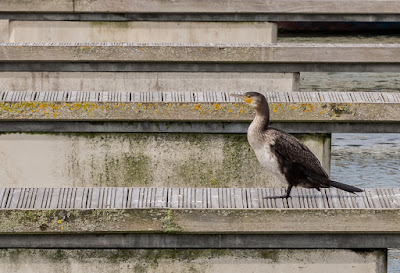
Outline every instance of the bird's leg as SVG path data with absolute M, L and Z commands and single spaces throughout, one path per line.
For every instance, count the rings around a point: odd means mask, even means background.
M 292 189 L 293 186 L 291 185 L 289 185 L 287 189 L 285 194 L 281 196 L 270 196 L 262 198 L 264 199 L 271 199 L 286 198 L 286 199 L 290 197 L 290 193 Z

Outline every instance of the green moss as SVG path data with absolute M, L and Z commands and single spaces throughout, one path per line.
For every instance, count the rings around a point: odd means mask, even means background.
M 258 164 L 258 161 L 252 156 L 254 153 L 251 149 L 245 134 L 226 134 L 228 135 L 223 135 L 224 139 L 223 154 L 223 168 L 225 171 L 226 182 L 224 186 L 227 187 L 231 187 L 231 181 L 236 181 L 239 185 L 237 186 L 244 186 L 240 183 L 246 183 L 247 171 L 246 171 L 251 164 L 254 163 Z
M 92 21 L 89 23 L 91 27 L 95 27 L 112 28 L 126 28 L 126 29 L 130 28 L 130 23 L 127 21 L 123 22 L 125 21 L 118 22 L 116 21 L 110 22 L 112 21 Z
M 276 250 L 268 249 L 270 250 L 261 250 L 260 249 L 259 254 L 262 259 L 266 259 L 270 261 L 271 263 L 275 263 L 279 262 L 280 253 Z
M 336 117 L 340 117 L 342 115 L 354 115 L 356 114 L 356 110 L 355 108 L 350 106 L 347 104 L 342 104 L 336 103 L 338 104 L 332 104 L 330 112 Z
M 174 221 L 171 210 L 167 210 L 166 214 L 162 219 L 162 228 L 165 233 L 177 233 L 181 231 L 183 230 L 174 222 Z

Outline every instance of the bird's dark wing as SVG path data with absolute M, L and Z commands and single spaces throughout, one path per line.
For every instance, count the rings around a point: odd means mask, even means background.
M 307 170 L 315 173 L 324 177 L 328 178 L 328 175 L 321 165 L 320 161 L 318 159 L 310 150 L 310 149 L 293 136 L 282 131 L 274 129 L 270 129 L 266 132 L 274 135 L 274 145 L 271 146 L 271 148 L 277 155 L 281 156 L 284 160 L 292 163 Z

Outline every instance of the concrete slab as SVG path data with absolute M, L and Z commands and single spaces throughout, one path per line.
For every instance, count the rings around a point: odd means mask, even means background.
M 255 250 L 212 249 L 192 250 L 173 249 L 169 250 L 140 249 L 132 250 L 93 250 L 21 249 L 2 249 L 0 253 L 0 264 L 1 272 L 19 272 L 23 273 L 38 272 L 59 272 L 63 273 L 72 272 L 142 272 L 156 273 L 167 272 L 203 272 L 207 273 L 216 272 L 275 272 L 279 273 L 294 272 L 302 272 L 317 273 L 322 272 L 331 273 L 342 272 L 365 273 L 385 273 L 386 261 L 386 256 L 383 250 L 362 251 L 344 250 Z
M 150 92 L 245 92 L 250 90 L 258 92 L 277 91 L 299 91 L 299 73 L 235 73 L 223 72 L 217 73 L 201 72 L 197 73 L 185 72 L 180 73 L 176 72 L 0 72 L 0 91 L 103 91 L 116 92 L 121 91 Z
M 108 42 L 160 43 L 271 43 L 276 42 L 277 34 L 277 27 L 275 23 L 261 22 L 156 22 L 144 21 L 122 22 L 99 22 L 95 21 L 91 22 L 67 21 L 10 21 L 10 42 Z

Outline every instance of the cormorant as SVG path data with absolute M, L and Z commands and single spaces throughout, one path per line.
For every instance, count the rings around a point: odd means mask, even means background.
M 270 116 L 268 103 L 265 97 L 259 93 L 255 92 L 248 92 L 243 95 L 230 94 L 244 101 L 256 109 L 256 116 L 249 126 L 247 134 L 248 141 L 253 149 L 258 160 L 262 166 L 279 178 L 279 180 L 288 185 L 285 195 L 280 196 L 266 197 L 264 198 L 289 198 L 292 187 L 297 186 L 307 188 L 316 188 L 319 192 L 321 188 L 335 187 L 351 193 L 362 192 L 363 190 L 353 186 L 330 180 L 328 175 L 315 155 L 302 143 L 295 137 L 280 130 L 269 127 L 269 120 Z

